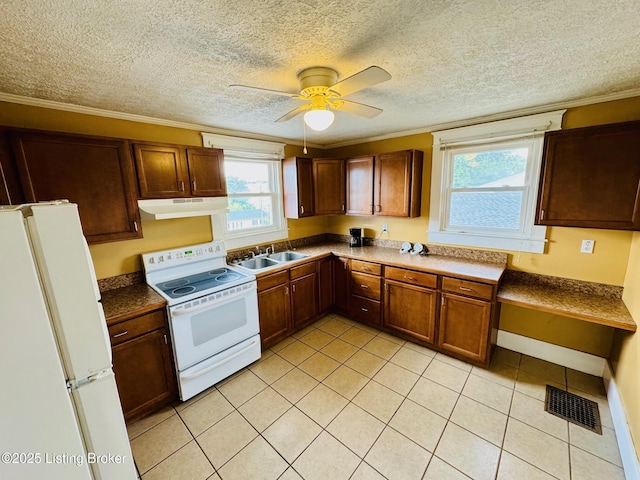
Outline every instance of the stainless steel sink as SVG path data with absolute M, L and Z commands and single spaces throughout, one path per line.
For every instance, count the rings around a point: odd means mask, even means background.
M 278 264 L 276 260 L 265 257 L 257 257 L 245 260 L 238 263 L 239 266 L 252 270 L 258 270 L 274 266 Z
M 268 259 L 272 259 L 280 262 L 284 262 L 302 259 L 307 257 L 310 255 L 302 254 L 297 252 L 289 251 L 284 251 L 282 252 L 275 253 L 268 255 Z

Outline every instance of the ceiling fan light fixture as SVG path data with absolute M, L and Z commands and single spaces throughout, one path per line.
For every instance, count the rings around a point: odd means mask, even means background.
M 326 109 L 314 109 L 307 111 L 304 115 L 304 121 L 308 127 L 316 131 L 324 131 L 333 123 L 334 119 L 334 113 Z

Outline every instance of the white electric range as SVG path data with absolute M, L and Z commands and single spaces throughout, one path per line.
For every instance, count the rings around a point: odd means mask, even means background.
M 142 258 L 147 284 L 166 299 L 180 395 L 183 402 L 260 358 L 261 354 L 257 297 L 257 284 L 255 276 L 226 264 L 226 250 L 221 240 L 207 243 L 143 254 Z

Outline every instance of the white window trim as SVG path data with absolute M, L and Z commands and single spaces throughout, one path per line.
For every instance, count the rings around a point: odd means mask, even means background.
M 257 231 L 231 232 L 227 230 L 226 214 L 211 215 L 213 238 L 223 240 L 228 250 L 235 249 L 287 239 L 288 233 L 288 227 L 287 220 L 284 215 L 282 188 L 281 168 L 275 168 L 270 171 L 272 176 L 271 180 L 275 190 L 272 195 L 274 212 L 274 223 L 273 227 L 261 228 Z M 234 157 L 257 160 L 281 161 L 284 157 L 284 143 L 271 142 L 220 135 L 202 132 L 203 146 L 211 148 L 220 148 L 224 150 L 226 157 Z
M 533 225 L 538 192 L 544 132 L 561 129 L 562 117 L 566 109 L 547 113 L 434 132 L 432 160 L 431 194 L 428 238 L 430 242 L 447 244 L 539 253 L 544 253 L 546 241 L 546 226 Z M 451 173 L 444 167 L 445 157 L 445 147 L 462 147 L 506 142 L 517 140 L 530 139 L 533 147 L 529 155 L 532 161 L 528 161 L 526 177 L 531 180 L 527 189 L 523 232 L 508 231 L 504 232 L 490 231 L 483 233 L 479 231 L 469 232 L 448 231 L 444 229 L 448 205 L 444 200 L 444 186 L 449 185 Z

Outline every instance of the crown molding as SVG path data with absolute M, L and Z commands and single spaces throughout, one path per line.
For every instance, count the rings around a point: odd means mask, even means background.
M 325 145 L 306 143 L 307 147 L 326 150 L 406 136 L 429 133 L 436 131 L 469 126 L 477 124 L 564 109 L 618 100 L 640 96 L 640 88 L 615 93 L 525 108 L 483 116 L 431 125 L 415 129 L 392 132 L 387 134 L 359 138 Z M 290 145 L 301 146 L 305 145 L 302 141 L 219 128 L 192 123 L 175 121 L 78 105 L 17 95 L 0 92 L 0 101 L 104 117 L 137 122 L 199 131 L 209 133 L 241 137 L 245 138 L 275 142 L 280 142 Z
M 572 108 L 640 96 L 640 88 L 615 93 L 562 102 L 559 102 L 521 109 L 498 113 L 490 115 L 432 125 L 416 129 L 395 132 L 377 136 L 367 137 L 327 145 L 322 148 L 326 149 L 331 149 L 384 140 L 405 136 L 429 133 L 437 131 L 469 126 L 477 124 L 509 119 L 517 117 L 549 112 L 556 110 Z
M 209 133 L 246 138 L 256 140 L 284 143 L 290 145 L 303 146 L 303 142 L 301 141 L 251 133 L 247 132 L 218 128 L 199 124 L 169 120 L 135 114 L 119 112 L 91 107 L 23 96 L 0 92 L 0 101 L 57 110 L 136 122 L 192 130 Z M 324 146 L 307 142 L 307 148 L 325 149 Z

